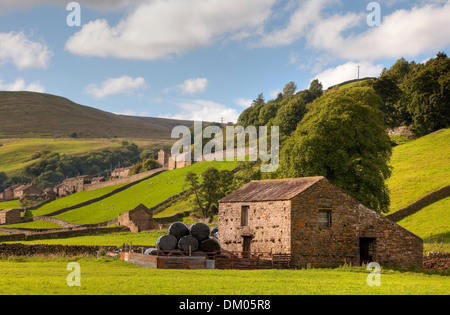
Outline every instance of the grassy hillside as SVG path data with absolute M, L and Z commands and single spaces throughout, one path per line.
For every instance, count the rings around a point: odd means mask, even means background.
M 184 180 L 187 173 L 190 171 L 200 174 L 210 167 L 213 166 L 221 170 L 225 169 L 232 170 L 237 166 L 237 162 L 220 162 L 214 161 L 210 162 L 197 163 L 191 166 L 181 169 L 165 172 L 148 180 L 142 182 L 122 192 L 101 201 L 85 207 L 67 212 L 55 217 L 71 222 L 81 224 L 91 224 L 105 221 L 116 218 L 120 214 L 133 209 L 141 203 L 150 208 L 181 192 L 186 189 Z
M 393 168 L 393 173 L 388 182 L 389 189 L 391 190 L 391 206 L 390 213 L 397 211 L 420 199 L 428 194 L 446 186 L 450 184 L 450 129 L 444 129 L 426 136 L 399 146 L 394 148 L 391 164 Z
M 9 138 L 11 139 L 0 138 L 0 166 L 0 172 L 4 172 L 8 175 L 12 175 L 16 174 L 29 165 L 38 161 L 32 159 L 33 154 L 40 152 L 49 151 L 53 153 L 68 154 L 77 154 L 117 147 L 120 147 L 122 140 L 135 143 L 139 146 L 149 146 L 158 143 L 168 143 L 164 141 L 142 140 L 120 139 L 82 139 L 60 138 L 53 139 L 37 138 Z
M 89 107 L 80 105 L 62 97 L 46 94 L 30 92 L 0 92 L 0 128 L 0 137 L 52 137 L 61 136 L 66 137 L 75 132 L 84 138 L 117 138 L 170 139 L 172 129 L 179 125 L 192 125 L 192 122 L 155 118 L 137 117 L 117 115 Z
M 28 211 L 27 216 L 29 217 L 33 217 L 46 215 L 61 209 L 73 206 L 96 198 L 100 197 L 113 191 L 125 185 L 116 185 L 98 189 L 91 191 L 82 191 L 66 197 L 55 200 L 42 206 L 37 209 Z
M 431 237 L 433 241 L 438 241 L 443 236 L 450 243 L 450 196 L 437 202 L 398 222 L 398 224 L 424 239 L 426 241 Z

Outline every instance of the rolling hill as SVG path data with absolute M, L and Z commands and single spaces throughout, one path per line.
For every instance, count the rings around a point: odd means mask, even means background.
M 77 104 L 65 98 L 53 95 L 30 92 L 0 92 L 0 138 L 13 137 L 25 137 L 29 138 L 44 137 L 66 137 L 74 133 L 83 138 L 121 138 L 144 139 L 170 139 L 172 130 L 175 126 L 184 125 L 190 126 L 193 122 L 158 118 L 140 117 L 117 115 L 86 106 Z
M 393 170 L 391 178 L 387 181 L 391 194 L 391 204 L 390 213 L 397 211 L 424 197 L 428 194 L 444 187 L 450 184 L 450 129 L 443 129 L 438 131 L 394 148 L 391 163 Z

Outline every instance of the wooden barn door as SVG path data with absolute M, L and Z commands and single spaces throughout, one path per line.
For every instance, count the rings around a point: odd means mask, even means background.
M 374 259 L 375 238 L 361 238 L 359 239 L 360 247 L 360 263 L 363 264 L 368 264 L 375 261 L 373 261 L 373 257 Z
M 244 258 L 248 258 L 250 257 L 251 247 L 252 237 L 244 236 L 243 239 L 243 256 Z

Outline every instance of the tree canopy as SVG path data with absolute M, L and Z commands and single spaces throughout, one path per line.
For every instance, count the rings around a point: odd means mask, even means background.
M 371 209 L 378 211 L 387 211 L 389 206 L 389 195 L 385 180 L 390 177 L 391 171 L 388 165 L 392 153 L 391 144 L 384 125 L 384 116 L 378 107 L 382 101 L 372 88 L 354 88 L 351 92 L 347 90 L 338 90 L 330 92 L 318 99 L 292 135 L 285 143 L 281 152 L 280 169 L 276 176 L 287 178 L 310 176 L 324 176 L 332 182 Z

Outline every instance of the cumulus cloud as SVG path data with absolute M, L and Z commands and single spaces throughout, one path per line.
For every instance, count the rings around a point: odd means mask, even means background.
M 164 90 L 164 92 L 168 92 L 171 90 L 177 90 L 181 92 L 183 94 L 188 94 L 192 95 L 205 92 L 209 84 L 208 80 L 205 78 L 194 78 L 184 81 L 183 83 L 172 88 L 167 88 L 169 89 Z
M 398 10 L 384 17 L 380 26 L 371 28 L 364 32 L 356 35 L 352 33 L 345 38 L 341 33 L 361 22 L 362 17 L 354 14 L 340 15 L 321 22 L 316 25 L 308 38 L 312 47 L 330 52 L 342 58 L 349 60 L 353 59 L 374 60 L 382 58 L 397 58 L 401 56 L 407 57 L 429 52 L 434 52 L 450 44 L 450 29 L 448 25 L 448 18 L 450 14 L 450 0 L 443 5 L 438 2 L 414 7 L 409 10 Z
M 137 7 L 115 26 L 109 25 L 108 21 L 101 19 L 85 24 L 80 31 L 73 35 L 66 43 L 66 50 L 78 55 L 87 56 L 110 57 L 129 59 L 154 60 L 180 54 L 201 47 L 209 46 L 220 39 L 242 38 L 244 33 L 254 33 L 262 30 L 264 23 L 270 16 L 272 6 L 277 0 L 261 0 L 257 1 L 243 0 L 155 0 L 142 3 Z
M 275 30 L 270 33 L 264 35 L 257 46 L 274 47 L 279 46 L 290 45 L 295 41 L 306 35 L 312 25 L 322 20 L 321 13 L 326 6 L 335 1 L 336 0 L 309 0 L 305 1 L 301 0 L 297 0 L 297 8 L 290 17 L 288 25 L 284 28 Z
M 7 91 L 27 91 L 34 92 L 43 93 L 45 92 L 45 88 L 41 85 L 39 81 L 31 82 L 33 83 L 27 84 L 26 81 L 22 78 L 18 78 L 12 83 L 6 83 L 5 84 L 3 80 L 0 80 L 0 90 Z
M 98 99 L 103 99 L 107 97 L 112 95 L 123 94 L 132 94 L 136 91 L 146 88 L 147 85 L 145 79 L 141 77 L 136 78 L 132 78 L 126 75 L 116 78 L 109 78 L 102 82 L 100 86 L 96 84 L 92 84 L 86 87 L 85 90 L 86 93 L 91 96 Z
M 27 68 L 47 68 L 53 54 L 45 44 L 29 39 L 23 32 L 11 32 L 7 33 L 0 33 L 0 64 L 8 63 L 12 63 L 20 70 Z
M 220 122 L 222 118 L 226 122 L 232 122 L 236 123 L 240 114 L 234 109 L 218 103 L 212 101 L 206 100 L 192 100 L 194 101 L 181 102 L 178 106 L 181 110 L 181 112 L 174 115 L 162 115 L 159 117 L 166 118 L 184 120 L 191 120 L 209 122 Z
M 357 63 L 353 62 L 349 62 L 333 68 L 330 68 L 316 75 L 313 79 L 318 79 L 322 84 L 325 90 L 332 86 L 349 80 L 353 80 L 358 78 L 358 66 L 360 66 L 360 78 L 369 77 L 378 77 L 381 73 L 384 65 L 374 65 L 369 62 L 363 62 Z
M 253 102 L 253 100 L 251 99 L 239 98 L 234 102 L 238 105 L 242 107 L 247 108 L 251 106 Z

